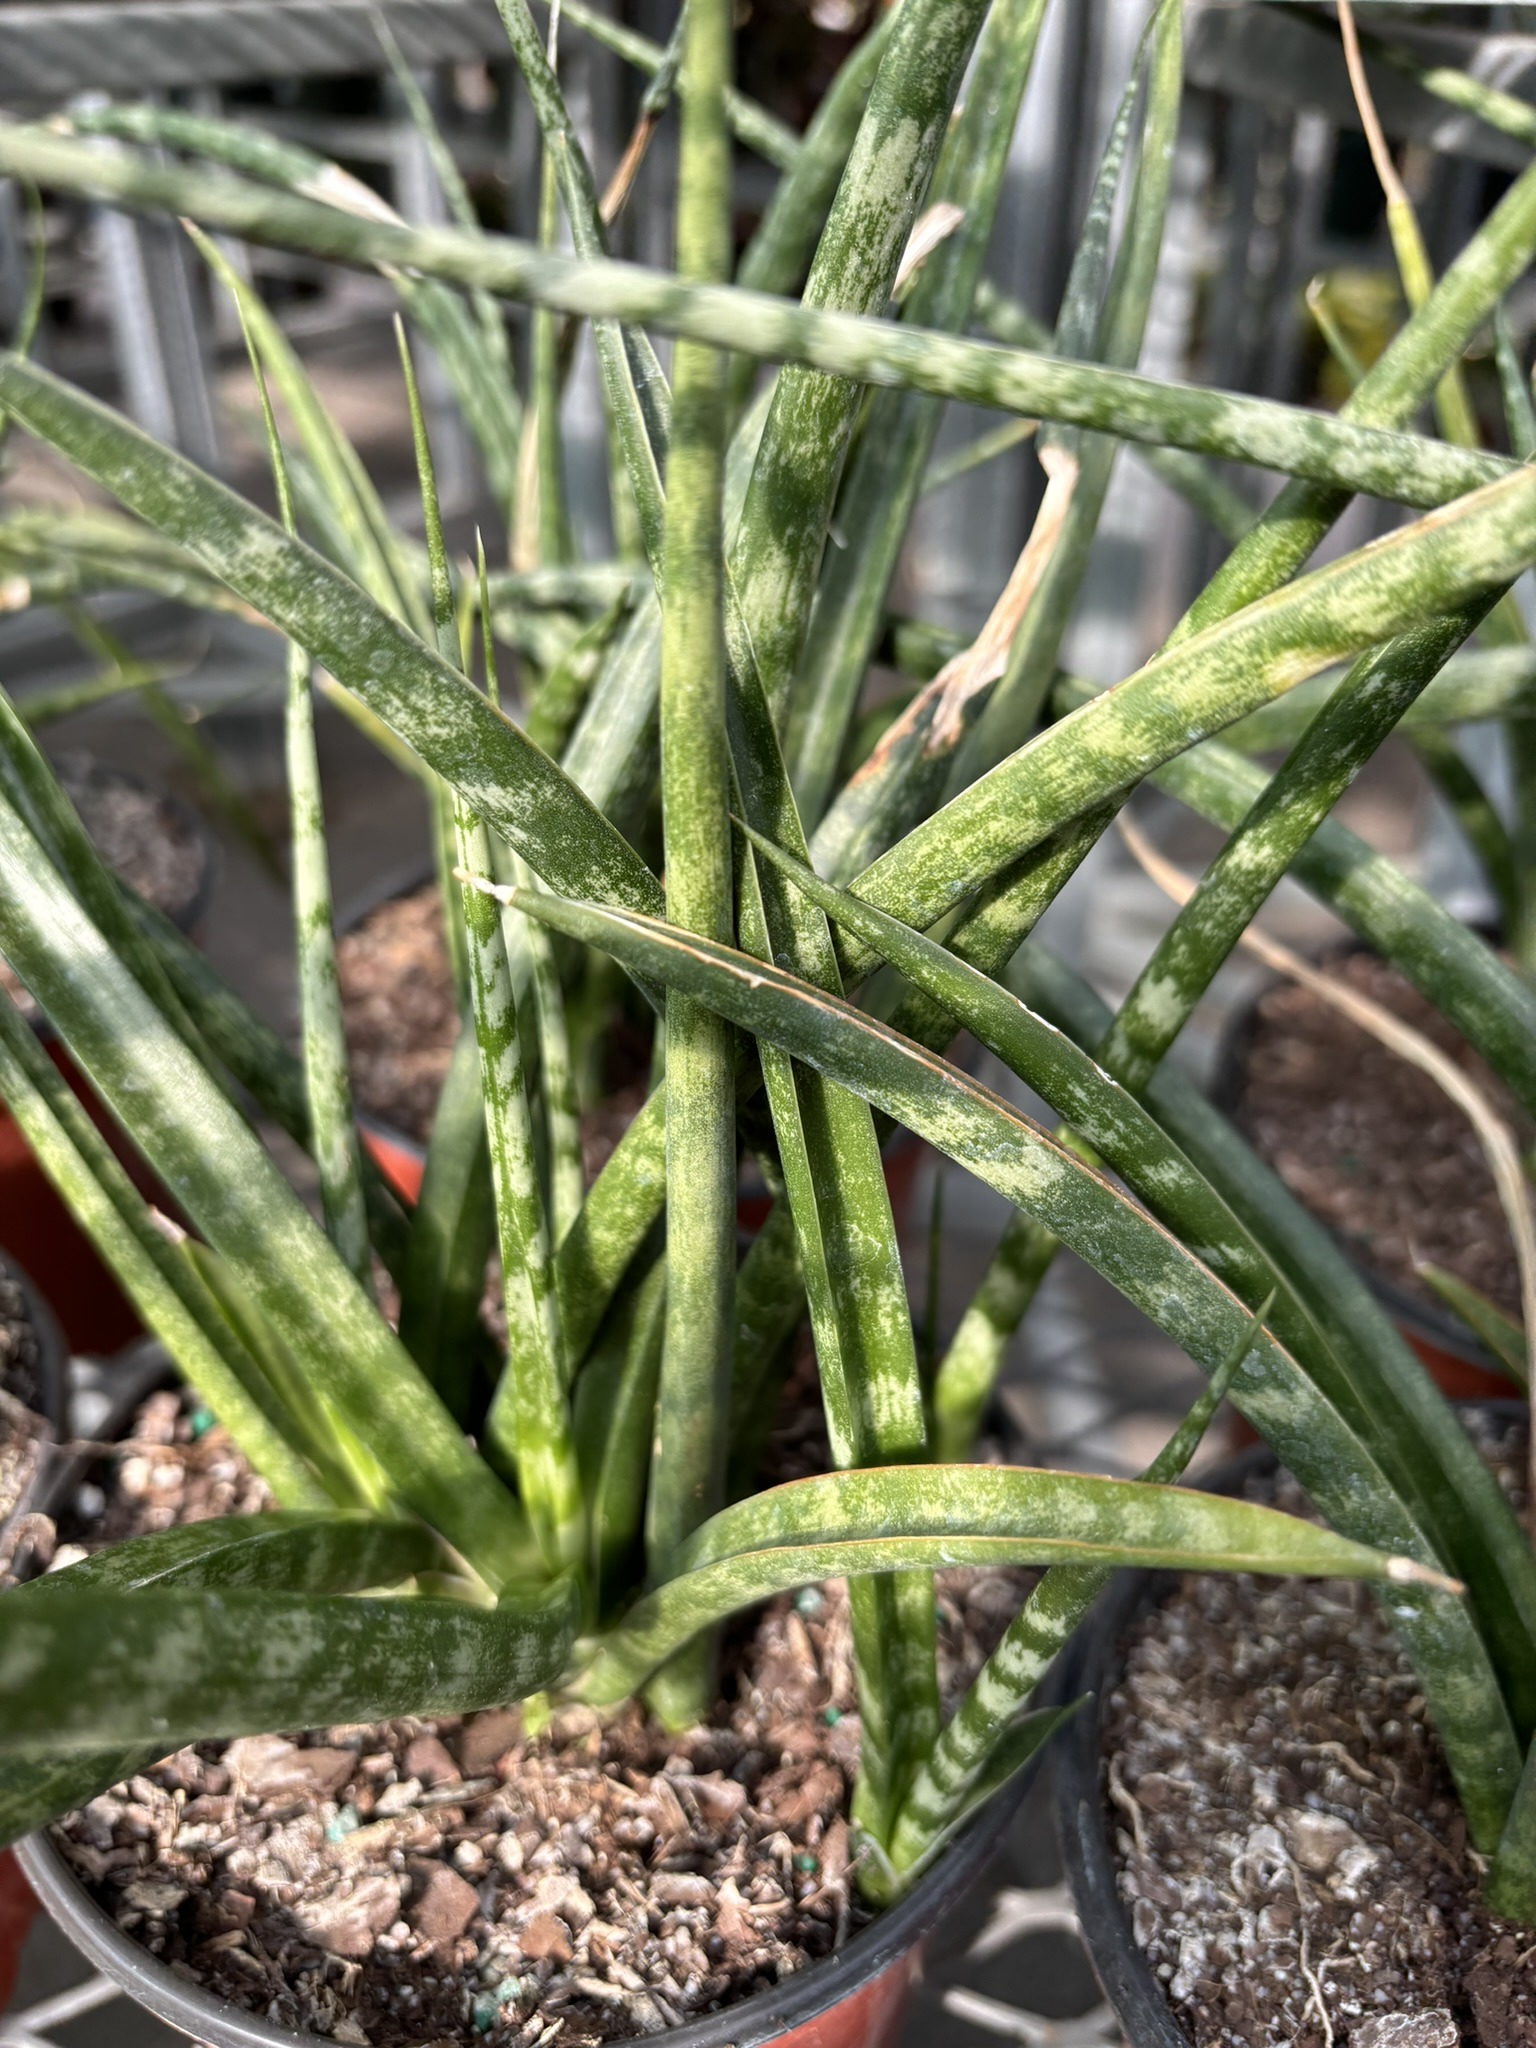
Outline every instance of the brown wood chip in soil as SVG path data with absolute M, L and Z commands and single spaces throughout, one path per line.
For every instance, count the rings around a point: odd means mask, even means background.
M 437 884 L 432 882 L 377 907 L 337 941 L 337 965 L 354 1096 L 358 1110 L 425 1144 L 459 1030 L 459 1018 L 444 937 Z M 623 1072 L 608 1075 L 608 1094 L 581 1119 L 583 1154 L 588 1183 L 595 1178 L 645 1100 L 647 1048 L 627 1046 L 627 1034 L 620 1032 Z
M 1512 1315 L 1520 1312 L 1518 1269 L 1492 1178 L 1470 1122 L 1431 1079 L 1309 991 L 1284 982 L 1263 993 L 1241 1044 L 1235 1111 L 1239 1126 L 1303 1204 L 1341 1235 L 1358 1260 L 1430 1303 L 1436 1299 L 1416 1275 L 1417 1263 L 1436 1263 L 1486 1294 Z M 1531 1123 L 1465 1040 L 1396 970 L 1372 954 L 1354 951 L 1329 961 L 1329 970 L 1433 1039 L 1486 1091 L 1497 1111 L 1511 1121 L 1523 1148 L 1533 1139 Z
M 460 1720 L 402 1721 L 198 1745 L 124 1784 L 59 1824 L 54 1838 L 115 1922 L 177 1971 L 251 2011 L 343 2041 L 392 2048 L 447 2043 L 585 2048 L 656 2031 L 747 1997 L 832 1951 L 865 1921 L 850 1868 L 847 1801 L 859 1745 L 846 1598 L 839 1581 L 776 1602 L 727 1631 L 721 1699 L 706 1727 L 671 1737 L 633 1705 L 605 1722 L 586 1707 L 561 1708 L 535 1738 L 513 1706 Z M 941 1689 L 952 1704 L 1020 1606 L 1032 1575 L 1011 1571 L 941 1573 L 937 1587 Z M 155 1510 L 145 1497 L 107 1505 L 104 1526 Z M 170 1396 L 134 1432 L 164 1434 Z M 171 1431 L 192 1452 L 181 1413 Z
M 1417 1685 L 1370 1593 L 1355 1583 L 1192 1575 L 1129 1635 L 1123 1676 L 1105 1704 L 1104 1755 L 1122 1891 L 1135 1937 L 1195 2048 L 1455 2048 L 1536 2048 L 1536 1945 L 1485 1911 L 1459 1805 Z M 1484 1422 L 1480 1438 L 1511 1498 L 1521 1507 L 1525 1432 Z M 1252 1489 L 1296 1512 L 1307 1505 L 1292 1481 Z

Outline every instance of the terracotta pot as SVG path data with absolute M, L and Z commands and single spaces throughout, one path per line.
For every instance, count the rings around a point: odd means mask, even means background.
M 1328 1230 L 1390 1315 L 1402 1338 L 1417 1355 L 1442 1393 L 1454 1400 L 1484 1400 L 1508 1398 L 1511 1378 L 1461 1321 L 1436 1303 L 1423 1301 L 1399 1283 L 1366 1265 L 1336 1231 L 1318 1216 L 1319 1226 Z M 1237 1103 L 1260 998 L 1285 978 L 1277 976 L 1264 983 L 1229 1019 L 1221 1036 L 1210 1093 L 1214 1105 L 1231 1118 Z M 1328 949 L 1319 957 L 1324 960 L 1367 949 L 1349 942 Z
M 15 1854 L 8 1850 L 0 1853 L 0 2013 L 4 2012 L 14 1989 L 25 1939 L 39 1908 L 39 1900 L 28 1883 Z
M 889 2048 L 899 2028 L 912 1984 L 920 1976 L 924 1939 L 937 1920 L 953 1906 L 989 1863 L 1022 1800 L 1032 1774 L 1028 1768 L 999 1793 L 903 1900 L 850 1940 L 843 1949 L 760 1994 L 668 2031 L 670 2048 L 755 2048 L 772 2041 L 788 2048 Z M 212 2048 L 319 2048 L 320 2037 L 290 2030 L 227 2003 L 176 1975 L 121 1931 L 84 1890 L 46 1834 L 36 1834 L 20 1845 L 17 1854 L 33 1889 L 61 1929 L 92 1964 L 156 2017 Z
M 10 1248 L 56 1310 L 71 1351 L 106 1357 L 142 1334 L 137 1314 L 49 1181 L 9 1111 L 0 1103 L 0 1243 Z M 150 1175 L 45 1022 L 35 1028 L 50 1057 L 103 1133 L 138 1187 L 168 1213 L 175 1214 L 173 1204 Z M 168 791 L 160 795 L 204 848 L 203 872 L 196 896 L 174 922 L 187 936 L 196 938 L 219 876 L 219 846 L 197 813 Z M 138 781 L 115 769 L 118 779 Z
M 425 1166 L 426 1150 L 422 1144 L 395 1128 L 376 1119 L 360 1116 L 357 1120 L 360 1142 L 388 1186 L 407 1206 L 413 1208 L 419 1198 Z
M 58 1304 L 58 1315 L 71 1351 L 103 1356 L 114 1353 L 142 1332 L 137 1314 L 52 1185 L 11 1114 L 0 1105 L 0 1242 L 11 1249 L 47 1299 Z M 175 1207 L 146 1170 L 57 1039 L 45 1035 L 44 1047 L 141 1191 L 170 1214 Z

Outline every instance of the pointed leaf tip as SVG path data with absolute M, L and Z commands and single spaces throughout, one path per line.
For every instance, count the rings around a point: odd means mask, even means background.
M 1392 1583 L 1417 1585 L 1455 1595 L 1463 1594 L 1466 1590 L 1463 1582 L 1405 1556 L 1392 1556 L 1387 1560 L 1385 1577 Z

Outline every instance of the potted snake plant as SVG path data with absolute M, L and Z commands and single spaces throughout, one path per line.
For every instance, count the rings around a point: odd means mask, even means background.
M 1291 864 L 1454 1016 L 1516 1091 L 1536 1085 L 1532 997 L 1501 960 L 1386 863 L 1323 840 L 1337 786 L 1536 555 L 1536 479 L 1507 460 L 1405 427 L 1536 250 L 1536 171 L 1518 180 L 1338 418 L 1135 374 L 1163 234 L 1182 72 L 1179 0 L 1158 0 L 1110 133 L 1052 335 L 978 282 L 1045 0 L 901 0 L 850 59 L 805 140 L 785 136 L 731 89 L 729 0 L 693 0 L 671 53 L 630 46 L 679 102 L 678 265 L 665 274 L 610 260 L 601 202 L 533 17 L 499 0 L 575 253 L 485 233 L 439 148 L 454 225 L 412 227 L 284 141 L 168 108 L 98 109 L 89 141 L 48 126 L 0 127 L 0 172 L 192 221 L 243 311 L 279 490 L 277 520 L 16 351 L 0 354 L 0 408 L 119 501 L 121 561 L 95 573 L 174 581 L 189 601 L 248 607 L 287 640 L 292 857 L 303 1032 L 296 1058 L 104 870 L 26 729 L 0 699 L 0 950 L 183 1215 L 182 1229 L 148 1207 L 10 1010 L 0 1011 L 0 1093 L 138 1309 L 273 1491 L 274 1513 L 140 1536 L 0 1599 L 0 1820 L 28 1870 L 75 1940 L 150 2007 L 207 2042 L 604 2039 L 677 2025 L 695 2042 L 886 2037 L 924 1926 L 994 1840 L 1029 1762 L 1074 1701 L 1034 1709 L 1035 1688 L 1116 1565 L 1349 1578 L 1374 1588 L 1411 1665 L 1500 1911 L 1536 1923 L 1526 1781 L 1536 1564 L 1501 1491 L 1381 1312 L 1223 1121 L 1156 1075 L 1162 1053 L 1271 885 Z M 313 706 L 322 689 L 431 791 L 464 1013 L 465 1115 L 436 1129 L 419 1203 L 407 1213 L 359 1147 L 340 1022 Z M 407 349 L 402 351 L 427 544 L 398 534 L 263 307 L 222 264 L 215 233 L 383 269 L 453 376 L 521 555 L 503 578 L 449 558 Z M 1000 1351 L 1058 1245 L 1082 1256 L 1202 1366 L 1209 1389 L 1141 1482 L 965 1462 Z M 1041 421 L 1042 513 L 993 614 L 840 775 L 946 398 Z M 1215 457 L 1290 479 L 1164 650 L 1105 695 L 1054 678 L 1120 442 L 1211 506 Z M 1219 815 L 1250 852 L 1171 973 L 1114 1020 L 1031 932 L 1130 793 L 1149 777 Z M 911 1130 L 1016 1210 L 955 1342 L 924 1376 L 881 1161 L 882 1130 Z M 591 961 L 656 1022 L 656 1085 L 589 1187 L 559 1082 Z M 568 560 L 558 428 L 563 321 L 590 320 L 614 442 L 616 519 L 645 569 Z M 1324 1518 L 1173 1487 L 1223 1395 L 1267 1438 Z M 498 703 L 497 621 L 625 594 L 590 677 L 549 701 L 566 646 L 526 629 L 522 715 Z M 771 1484 L 759 1425 L 807 1319 L 825 1469 Z M 1354 663 L 1270 784 L 1217 736 L 1342 659 Z M 937 1650 L 956 1569 L 1044 1568 L 968 1665 Z M 780 196 L 732 275 L 731 134 L 779 160 Z M 1382 542 L 1297 574 L 1353 491 L 1395 497 L 1417 515 Z M 945 1056 L 963 1026 L 1051 1107 L 1047 1130 Z M 306 1209 L 254 1135 L 246 1101 L 309 1149 L 321 1213 Z M 748 1147 L 776 1200 L 741 1258 L 736 1185 Z M 501 305 L 532 307 L 529 382 L 512 381 Z M 487 1218 L 499 1258 L 505 1337 L 481 1318 Z M 783 366 L 754 400 L 752 361 Z M 675 337 L 664 376 L 648 330 Z

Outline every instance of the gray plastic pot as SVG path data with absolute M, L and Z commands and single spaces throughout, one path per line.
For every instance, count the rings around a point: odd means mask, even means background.
M 999 1792 L 906 1897 L 835 1953 L 756 1996 L 668 2031 L 669 2048 L 758 2048 L 758 2044 L 782 2042 L 796 2048 L 888 2048 L 900 2025 L 910 1986 L 920 1973 L 923 1939 L 987 1867 L 1016 1813 L 1034 1772 L 1031 1764 Z M 19 1845 L 16 1854 L 36 1894 L 61 1930 L 92 1965 L 156 2017 L 210 2048 L 320 2048 L 321 2037 L 261 2019 L 180 1978 L 120 1930 L 81 1885 L 48 1835 L 39 1832 Z

